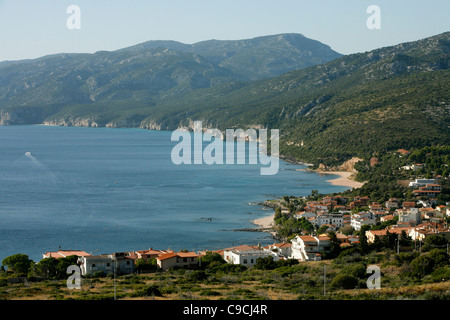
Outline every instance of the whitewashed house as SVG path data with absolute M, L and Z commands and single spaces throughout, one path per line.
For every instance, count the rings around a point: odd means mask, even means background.
M 224 249 L 223 253 L 224 259 L 227 263 L 234 264 L 238 264 L 243 265 L 249 267 L 254 266 L 256 263 L 258 258 L 265 258 L 271 255 L 274 259 L 274 261 L 278 261 L 280 257 L 276 253 L 269 250 L 262 250 L 257 246 L 251 246 L 243 245 L 241 246 Z
M 134 272 L 134 259 L 130 257 L 125 253 L 115 253 L 111 254 L 99 255 L 83 256 L 78 258 L 78 263 L 80 266 L 82 276 L 86 275 L 91 274 L 102 271 L 106 273 L 129 274 Z
M 297 236 L 291 240 L 292 244 L 291 251 L 292 255 L 291 258 L 296 259 L 303 261 L 321 261 L 321 251 L 328 251 L 330 247 L 330 238 L 325 236 Z
M 339 228 L 344 226 L 344 219 L 342 214 L 336 214 L 328 213 L 326 214 L 318 215 L 315 219 L 315 223 L 317 227 L 319 227 L 323 225 L 333 225 Z
M 427 185 L 428 184 L 435 184 L 436 182 L 436 180 L 434 179 L 417 179 L 413 182 L 411 182 L 409 183 L 409 187 L 422 187 Z
M 284 243 L 280 243 L 269 245 L 263 248 L 264 250 L 273 252 L 277 254 L 279 258 L 284 258 L 286 259 L 290 257 L 292 253 L 291 246 L 292 248 L 292 243 L 282 242 Z
M 420 213 L 418 208 L 412 208 L 408 211 L 399 211 L 399 217 L 398 222 L 407 223 L 414 225 L 420 224 L 422 219 L 421 218 L 421 213 Z
M 377 220 L 366 217 L 352 216 L 350 225 L 357 231 L 361 230 L 362 226 L 367 225 L 375 225 Z
M 299 212 L 294 215 L 295 218 L 299 219 L 304 218 L 308 219 L 309 218 L 314 218 L 316 217 L 316 213 L 309 211 L 302 211 L 304 212 Z

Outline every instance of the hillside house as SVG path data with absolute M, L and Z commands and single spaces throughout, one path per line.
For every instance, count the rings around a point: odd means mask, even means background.
M 240 246 L 224 249 L 224 260 L 231 264 L 238 264 L 243 265 L 249 267 L 254 266 L 259 258 L 265 258 L 269 256 L 273 257 L 275 261 L 279 260 L 279 255 L 271 250 L 262 250 L 257 246 L 240 245 Z
M 265 250 L 267 250 L 275 253 L 281 258 L 287 259 L 291 256 L 292 252 L 291 250 L 292 244 L 293 243 L 282 242 L 284 243 L 280 243 L 269 245 L 263 248 Z
M 436 180 L 434 179 L 417 179 L 413 182 L 410 182 L 409 184 L 409 188 L 410 187 L 416 188 L 426 186 L 428 184 L 435 184 L 436 182 Z
M 342 214 L 335 213 L 335 214 L 328 213 L 326 214 L 317 215 L 317 216 L 315 220 L 315 224 L 318 228 L 319 227 L 323 225 L 333 225 L 339 228 L 344 226 L 344 219 Z
M 57 259 L 61 258 L 65 258 L 71 256 L 75 256 L 79 257 L 90 256 L 90 254 L 85 252 L 86 251 L 78 250 L 59 250 L 55 252 L 47 252 L 43 254 L 43 259 L 52 257 L 53 258 Z
M 78 258 L 78 263 L 80 266 L 82 276 L 86 275 L 91 274 L 102 271 L 106 273 L 129 274 L 134 272 L 134 259 L 128 256 L 128 253 L 115 253 L 111 254 L 95 255 L 87 256 L 83 256 Z
M 192 252 L 166 252 L 168 253 L 163 253 L 159 255 L 156 259 L 157 265 L 159 269 L 164 270 L 177 266 L 182 267 L 188 267 L 192 265 L 196 265 L 199 264 L 199 254 Z
M 370 230 L 366 231 L 367 242 L 370 243 L 374 243 L 375 239 L 375 237 L 379 237 L 380 239 L 385 236 L 387 235 L 387 233 L 400 235 L 402 231 L 405 231 L 408 236 L 410 231 L 411 230 L 415 228 L 411 227 L 402 227 L 400 228 L 396 228 L 377 230 Z
M 306 235 L 304 236 L 297 236 L 291 240 L 292 244 L 292 254 L 291 258 L 296 259 L 303 261 L 321 261 L 321 254 L 322 250 L 326 252 L 330 247 L 330 238 L 326 236 L 310 236 Z

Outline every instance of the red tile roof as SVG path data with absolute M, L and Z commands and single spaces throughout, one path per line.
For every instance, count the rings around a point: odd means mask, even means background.
M 175 253 L 166 253 L 159 255 L 156 259 L 161 261 L 173 258 L 177 256 L 177 254 Z
M 43 255 L 47 257 L 52 257 L 57 259 L 71 256 L 77 256 L 81 257 L 86 256 L 91 256 L 90 254 L 80 250 L 60 250 L 57 252 L 47 252 Z

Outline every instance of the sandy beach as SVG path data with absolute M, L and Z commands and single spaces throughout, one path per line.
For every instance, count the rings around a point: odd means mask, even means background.
M 333 185 L 342 186 L 344 186 L 354 188 L 360 188 L 365 183 L 355 181 L 355 180 L 350 179 L 350 176 L 354 174 L 353 172 L 337 171 L 317 171 L 317 173 L 321 174 L 336 175 L 339 177 L 332 179 L 326 181 L 329 182 Z
M 270 228 L 274 226 L 274 215 L 270 215 L 272 216 L 269 216 L 253 220 L 252 222 L 257 225 L 261 227 L 262 229 L 266 229 Z M 270 232 L 274 237 L 276 234 L 276 232 L 272 231 Z

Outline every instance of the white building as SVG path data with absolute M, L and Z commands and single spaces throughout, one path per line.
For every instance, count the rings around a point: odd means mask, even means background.
M 402 211 L 399 211 L 399 217 L 398 222 L 409 223 L 415 225 L 420 224 L 421 222 L 421 213 L 420 213 L 418 208 L 411 208 L 410 210 L 406 212 Z
M 365 225 L 375 225 L 377 220 L 366 217 L 364 217 L 352 216 L 350 225 L 357 231 L 361 230 L 361 227 Z
M 410 182 L 409 185 L 409 187 L 419 187 L 426 186 L 428 184 L 435 184 L 436 182 L 436 180 L 434 179 L 417 179 L 413 182 Z
M 314 218 L 316 217 L 316 213 L 309 211 L 304 211 L 303 212 L 299 212 L 294 216 L 298 219 L 305 218 L 307 219 L 310 218 Z
M 325 236 L 297 236 L 291 240 L 292 244 L 291 250 L 292 254 L 291 258 L 296 259 L 303 261 L 321 261 L 321 252 L 329 250 L 330 244 L 330 238 Z
M 126 253 L 115 253 L 113 254 L 101 255 L 83 256 L 78 258 L 78 262 L 80 266 L 82 276 L 99 272 L 111 273 L 122 274 L 129 274 L 134 272 L 134 259 L 128 257 Z
M 289 258 L 292 254 L 292 249 L 291 251 L 292 243 L 288 243 L 284 242 L 282 243 L 280 243 L 269 245 L 263 248 L 265 250 L 273 252 L 277 254 L 279 258 Z
M 241 246 L 224 249 L 223 255 L 226 262 L 232 264 L 238 264 L 243 265 L 249 267 L 254 266 L 256 263 L 258 258 L 265 258 L 269 256 L 273 257 L 275 261 L 279 260 L 279 256 L 275 252 L 268 250 L 262 250 L 256 246 L 251 246 L 243 245 Z
M 315 218 L 315 223 L 317 227 L 319 227 L 326 224 L 329 225 L 334 225 L 339 228 L 344 226 L 344 219 L 342 214 L 334 214 L 329 213 L 325 214 L 319 215 Z

